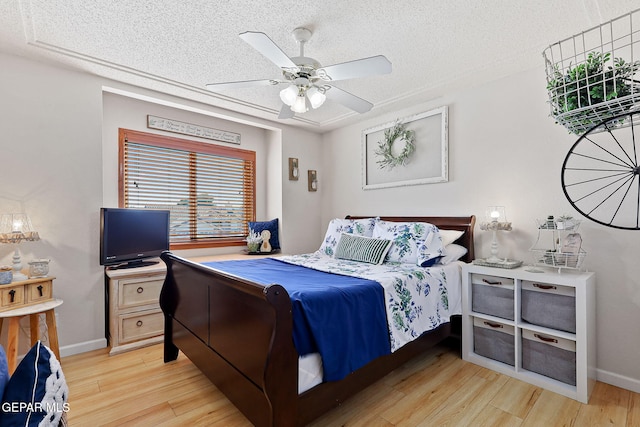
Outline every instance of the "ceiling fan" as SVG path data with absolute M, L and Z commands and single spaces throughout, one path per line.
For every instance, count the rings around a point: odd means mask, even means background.
M 279 93 L 283 106 L 278 117 L 280 119 L 292 118 L 297 113 L 304 113 L 311 108 L 315 109 L 321 106 L 327 98 L 343 105 L 359 113 L 364 113 L 370 110 L 373 104 L 335 86 L 328 84 L 329 82 L 390 73 L 392 68 L 389 60 L 382 55 L 346 62 L 324 67 L 315 59 L 304 56 L 304 44 L 310 39 L 312 32 L 306 28 L 298 27 L 291 33 L 300 46 L 300 56 L 289 58 L 265 33 L 248 31 L 240 34 L 240 38 L 250 45 L 276 65 L 282 69 L 282 79 L 269 79 L 207 84 L 208 89 L 215 92 L 242 87 L 251 87 L 287 84 L 288 86 Z

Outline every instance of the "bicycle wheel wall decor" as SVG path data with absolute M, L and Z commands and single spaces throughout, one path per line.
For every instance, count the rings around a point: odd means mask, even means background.
M 570 149 L 563 163 L 561 177 L 564 194 L 574 208 L 587 218 L 600 224 L 619 229 L 640 230 L 640 154 L 636 139 L 640 142 L 640 131 L 639 126 L 640 110 L 616 116 L 606 120 L 590 129 L 579 138 Z

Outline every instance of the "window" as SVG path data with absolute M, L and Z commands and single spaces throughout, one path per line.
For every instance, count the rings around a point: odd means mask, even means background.
M 248 221 L 255 221 L 255 152 L 251 151 L 130 130 L 119 129 L 119 207 L 143 209 L 167 209 L 171 211 L 170 238 L 172 249 L 242 245 L 247 243 L 243 240 L 248 233 Z

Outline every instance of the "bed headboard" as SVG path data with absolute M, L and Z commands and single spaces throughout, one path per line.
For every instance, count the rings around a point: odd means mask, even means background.
M 467 262 L 471 262 L 474 258 L 474 237 L 475 215 L 469 216 L 460 216 L 452 217 L 440 216 L 436 217 L 428 216 L 380 216 L 379 218 L 386 221 L 401 222 L 425 222 L 430 223 L 442 229 L 464 231 L 464 233 L 455 243 L 459 244 L 467 248 L 468 252 L 461 260 Z M 361 216 L 347 215 L 346 219 L 354 219 L 371 218 L 371 216 Z

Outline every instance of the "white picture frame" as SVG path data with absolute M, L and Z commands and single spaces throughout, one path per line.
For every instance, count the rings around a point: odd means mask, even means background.
M 443 106 L 432 110 L 366 129 L 362 131 L 362 188 L 365 190 L 414 185 L 448 182 L 448 106 Z M 401 165 L 390 168 L 381 167 L 378 163 L 380 156 L 376 154 L 380 143 L 384 141 L 384 131 L 392 127 L 397 123 L 405 125 L 406 129 L 414 131 L 414 137 L 415 150 L 405 165 Z

